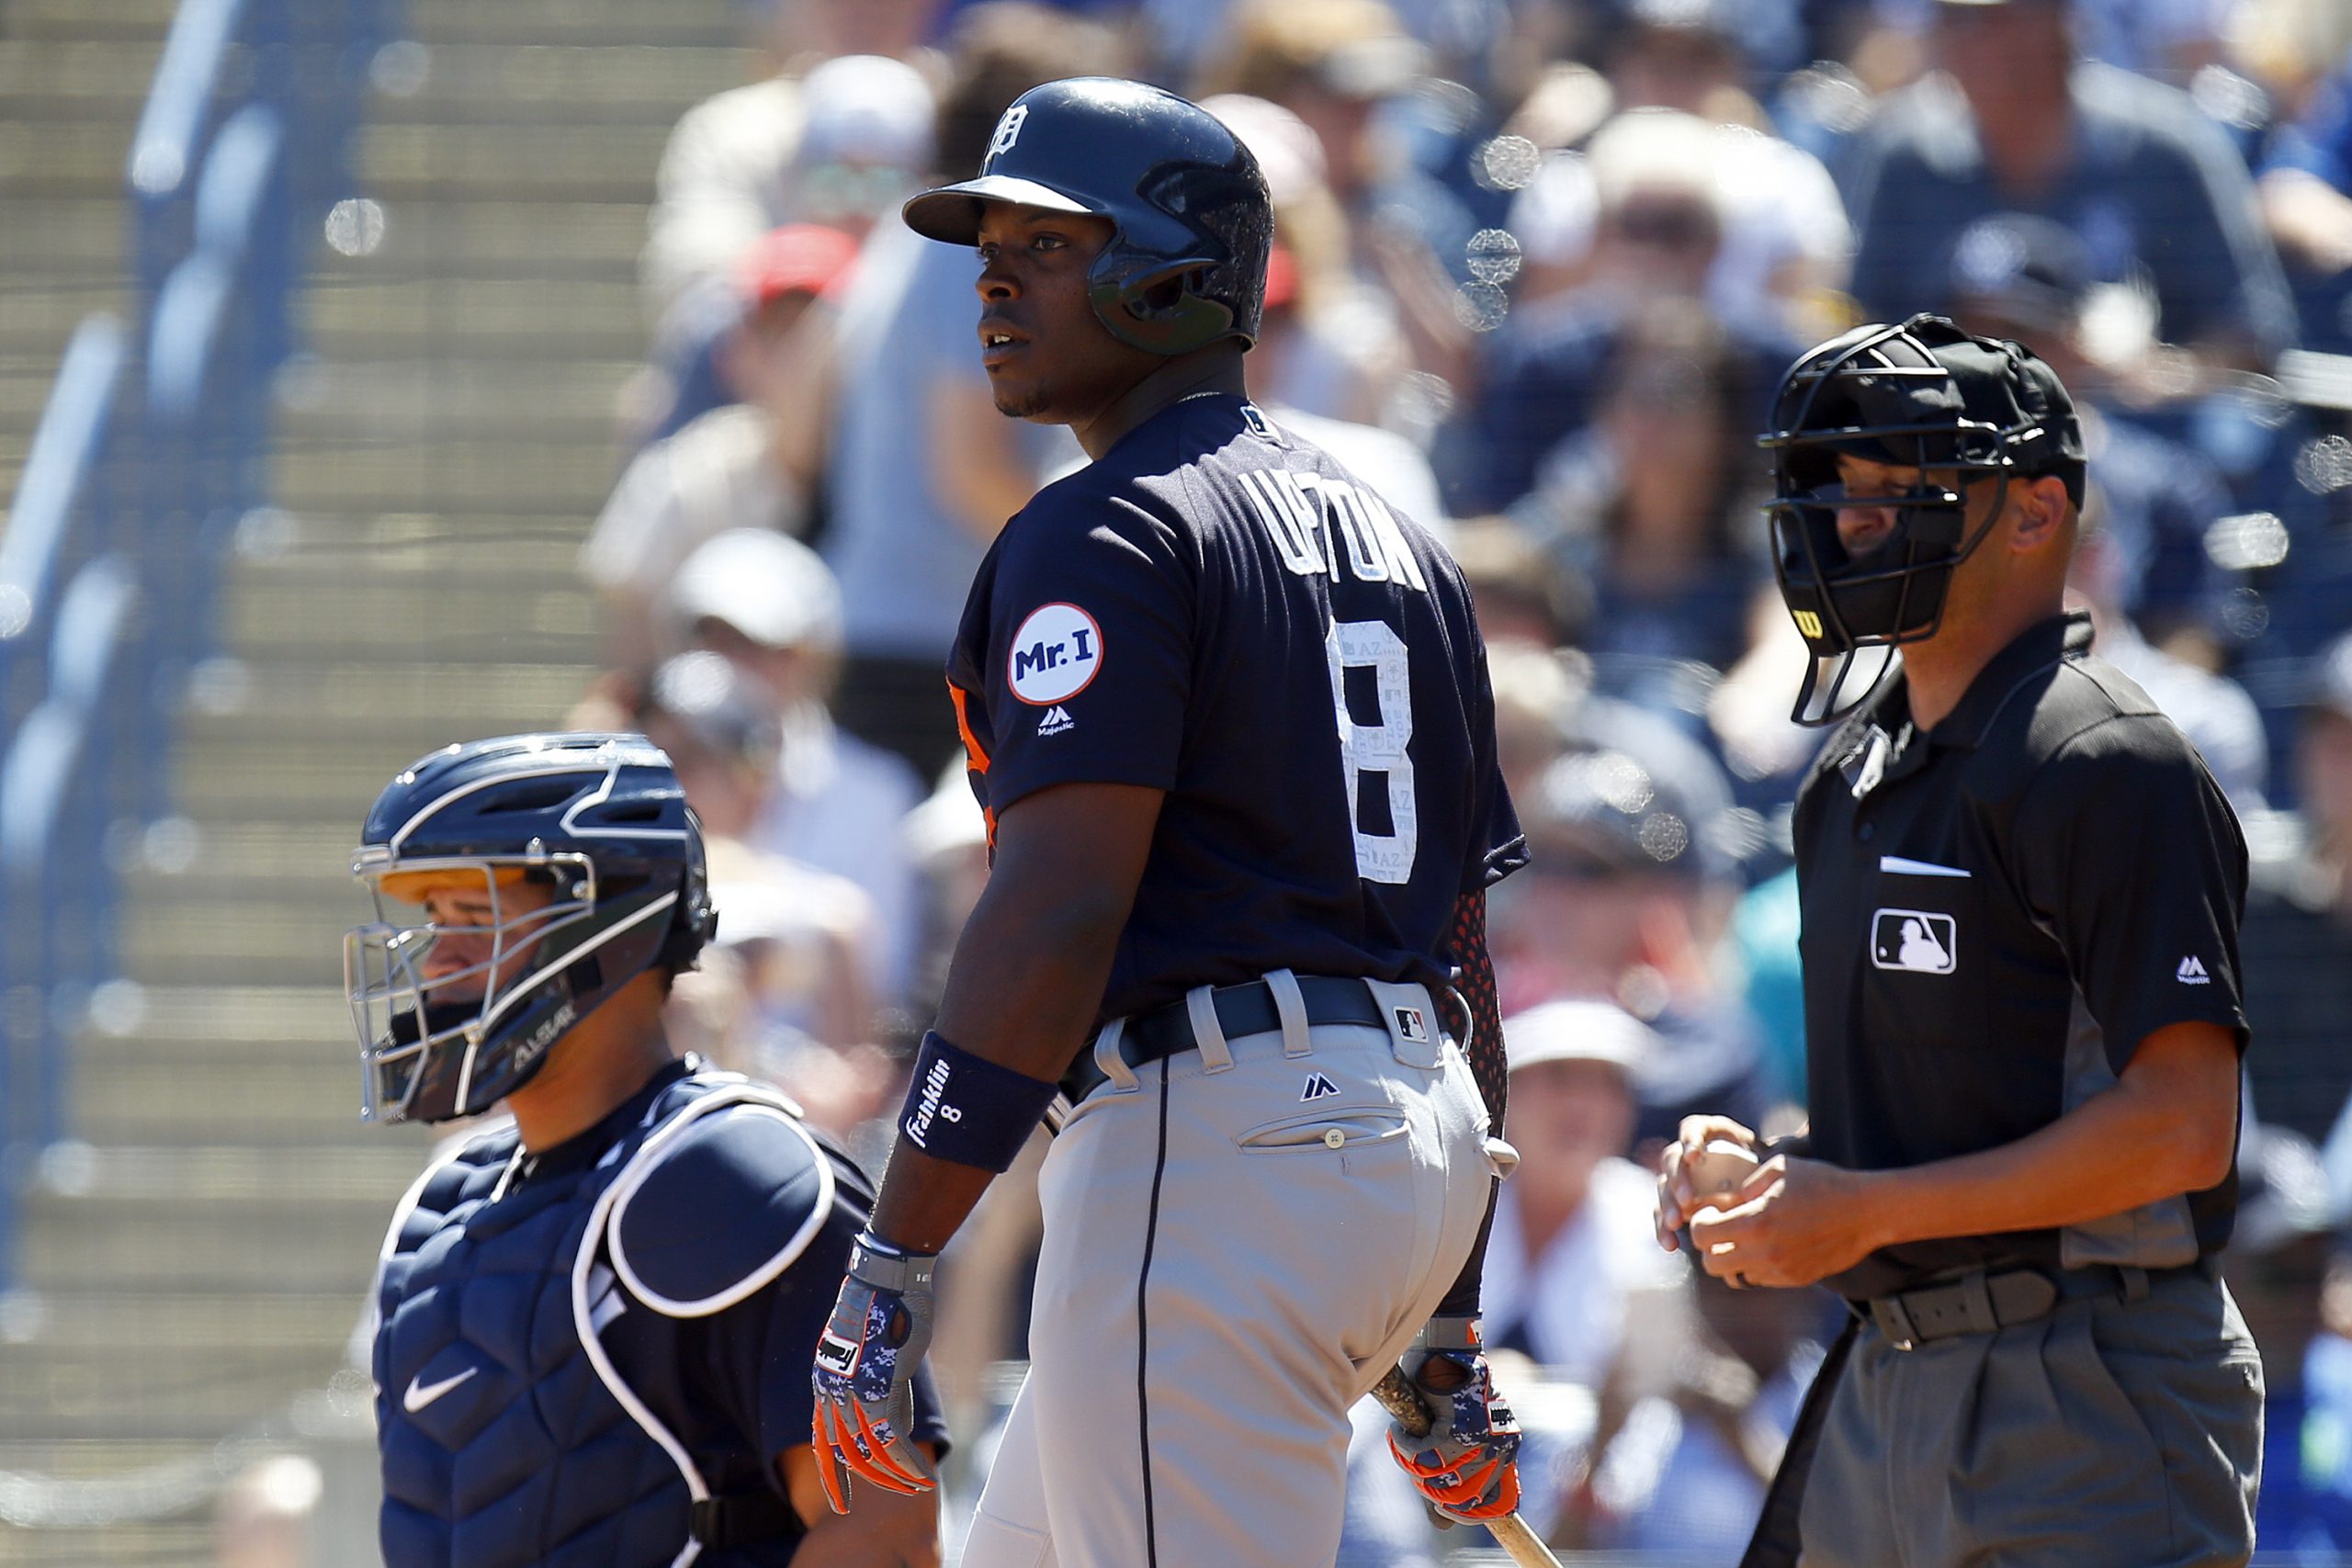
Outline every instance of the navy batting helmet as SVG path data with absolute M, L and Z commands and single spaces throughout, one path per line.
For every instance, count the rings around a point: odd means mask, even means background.
M 2000 513 L 2001 496 L 1974 529 L 1968 528 L 1965 485 L 1973 479 L 2057 474 L 2078 507 L 2083 496 L 2084 447 L 2072 400 L 2053 370 L 2030 350 L 2011 342 L 1972 336 L 1943 317 L 1921 314 L 1896 325 L 1861 326 L 1815 348 L 1790 368 L 1775 397 L 1772 429 L 1759 442 L 1774 454 L 1773 558 L 1783 600 L 1815 660 L 1839 659 L 1822 712 L 1812 712 L 1819 666 L 1810 668 L 1793 716 L 1802 723 L 1828 723 L 1859 706 L 1868 691 L 1842 705 L 1838 700 L 1857 649 L 1924 640 L 1938 633 L 1951 573 L 1978 547 Z M 1841 454 L 1918 471 L 1911 489 L 1896 497 L 1846 495 L 1837 460 Z M 1894 506 L 1896 524 L 1885 539 L 1860 558 L 1848 555 L 1837 524 L 1841 511 Z
M 1091 268 L 1094 311 L 1114 336 L 1149 353 L 1178 355 L 1232 336 L 1250 346 L 1258 333 L 1273 228 L 1268 186 L 1251 152 L 1220 120 L 1184 98 L 1148 85 L 1116 78 L 1085 77 L 1049 83 L 1023 95 L 1001 118 L 978 178 L 917 195 L 903 209 L 908 226 L 927 237 L 960 245 L 976 243 L 982 204 L 990 201 L 1109 218 L 1117 231 Z
M 560 1036 L 638 975 L 655 965 L 686 967 L 715 931 L 700 831 L 667 756 L 639 735 L 539 734 L 486 739 L 436 750 L 399 773 L 369 810 L 353 872 L 370 885 L 379 918 L 345 936 L 345 982 L 362 1051 L 368 1120 L 437 1122 L 482 1112 L 533 1077 Z

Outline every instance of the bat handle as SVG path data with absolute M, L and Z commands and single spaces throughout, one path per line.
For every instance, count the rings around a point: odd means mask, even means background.
M 1414 1389 L 1403 1367 L 1392 1366 L 1372 1391 L 1374 1396 L 1386 1410 L 1408 1437 L 1420 1438 L 1427 1434 L 1432 1425 L 1430 1414 Z
M 1409 1438 L 1425 1437 L 1432 1425 L 1431 1416 L 1401 1366 L 1392 1366 L 1371 1392 Z M 1557 1560 L 1539 1536 L 1517 1513 L 1482 1522 L 1519 1568 L 1561 1568 Z

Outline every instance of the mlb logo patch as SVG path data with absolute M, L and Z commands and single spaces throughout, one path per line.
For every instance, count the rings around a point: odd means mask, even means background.
M 1396 1006 L 1392 1010 L 1399 1037 L 1408 1043 L 1425 1043 L 1430 1040 L 1430 1035 L 1425 1015 L 1420 1009 L 1404 1006 Z
M 1899 908 L 1881 908 L 1874 913 L 1871 941 L 1871 961 L 1880 969 L 1940 975 L 1952 973 L 1956 965 L 1956 922 L 1951 916 L 1939 912 Z

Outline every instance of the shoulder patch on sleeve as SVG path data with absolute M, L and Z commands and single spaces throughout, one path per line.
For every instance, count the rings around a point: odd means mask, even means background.
M 724 1311 L 771 1282 L 797 1258 L 825 1222 L 834 1198 L 832 1165 L 797 1120 L 775 1105 L 753 1101 L 735 1103 L 702 1116 L 622 1179 L 608 1230 L 613 1268 L 631 1292 L 666 1316 L 696 1317 Z
M 1096 617 L 1075 603 L 1057 602 L 1040 605 L 1026 615 L 1013 635 L 1007 655 L 1006 680 L 1013 696 L 1034 707 L 1057 704 L 1077 696 L 1091 683 L 1104 656 L 1102 630 Z

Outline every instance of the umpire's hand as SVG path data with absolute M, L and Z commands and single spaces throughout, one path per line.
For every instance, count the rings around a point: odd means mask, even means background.
M 1781 1155 L 1764 1161 L 1747 1179 L 1731 1207 L 1700 1209 L 1689 1221 L 1690 1235 L 1702 1269 L 1734 1285 L 1789 1287 L 1810 1285 L 1851 1267 L 1867 1255 L 1895 1239 L 1880 1226 L 1869 1176 L 1815 1161 Z

